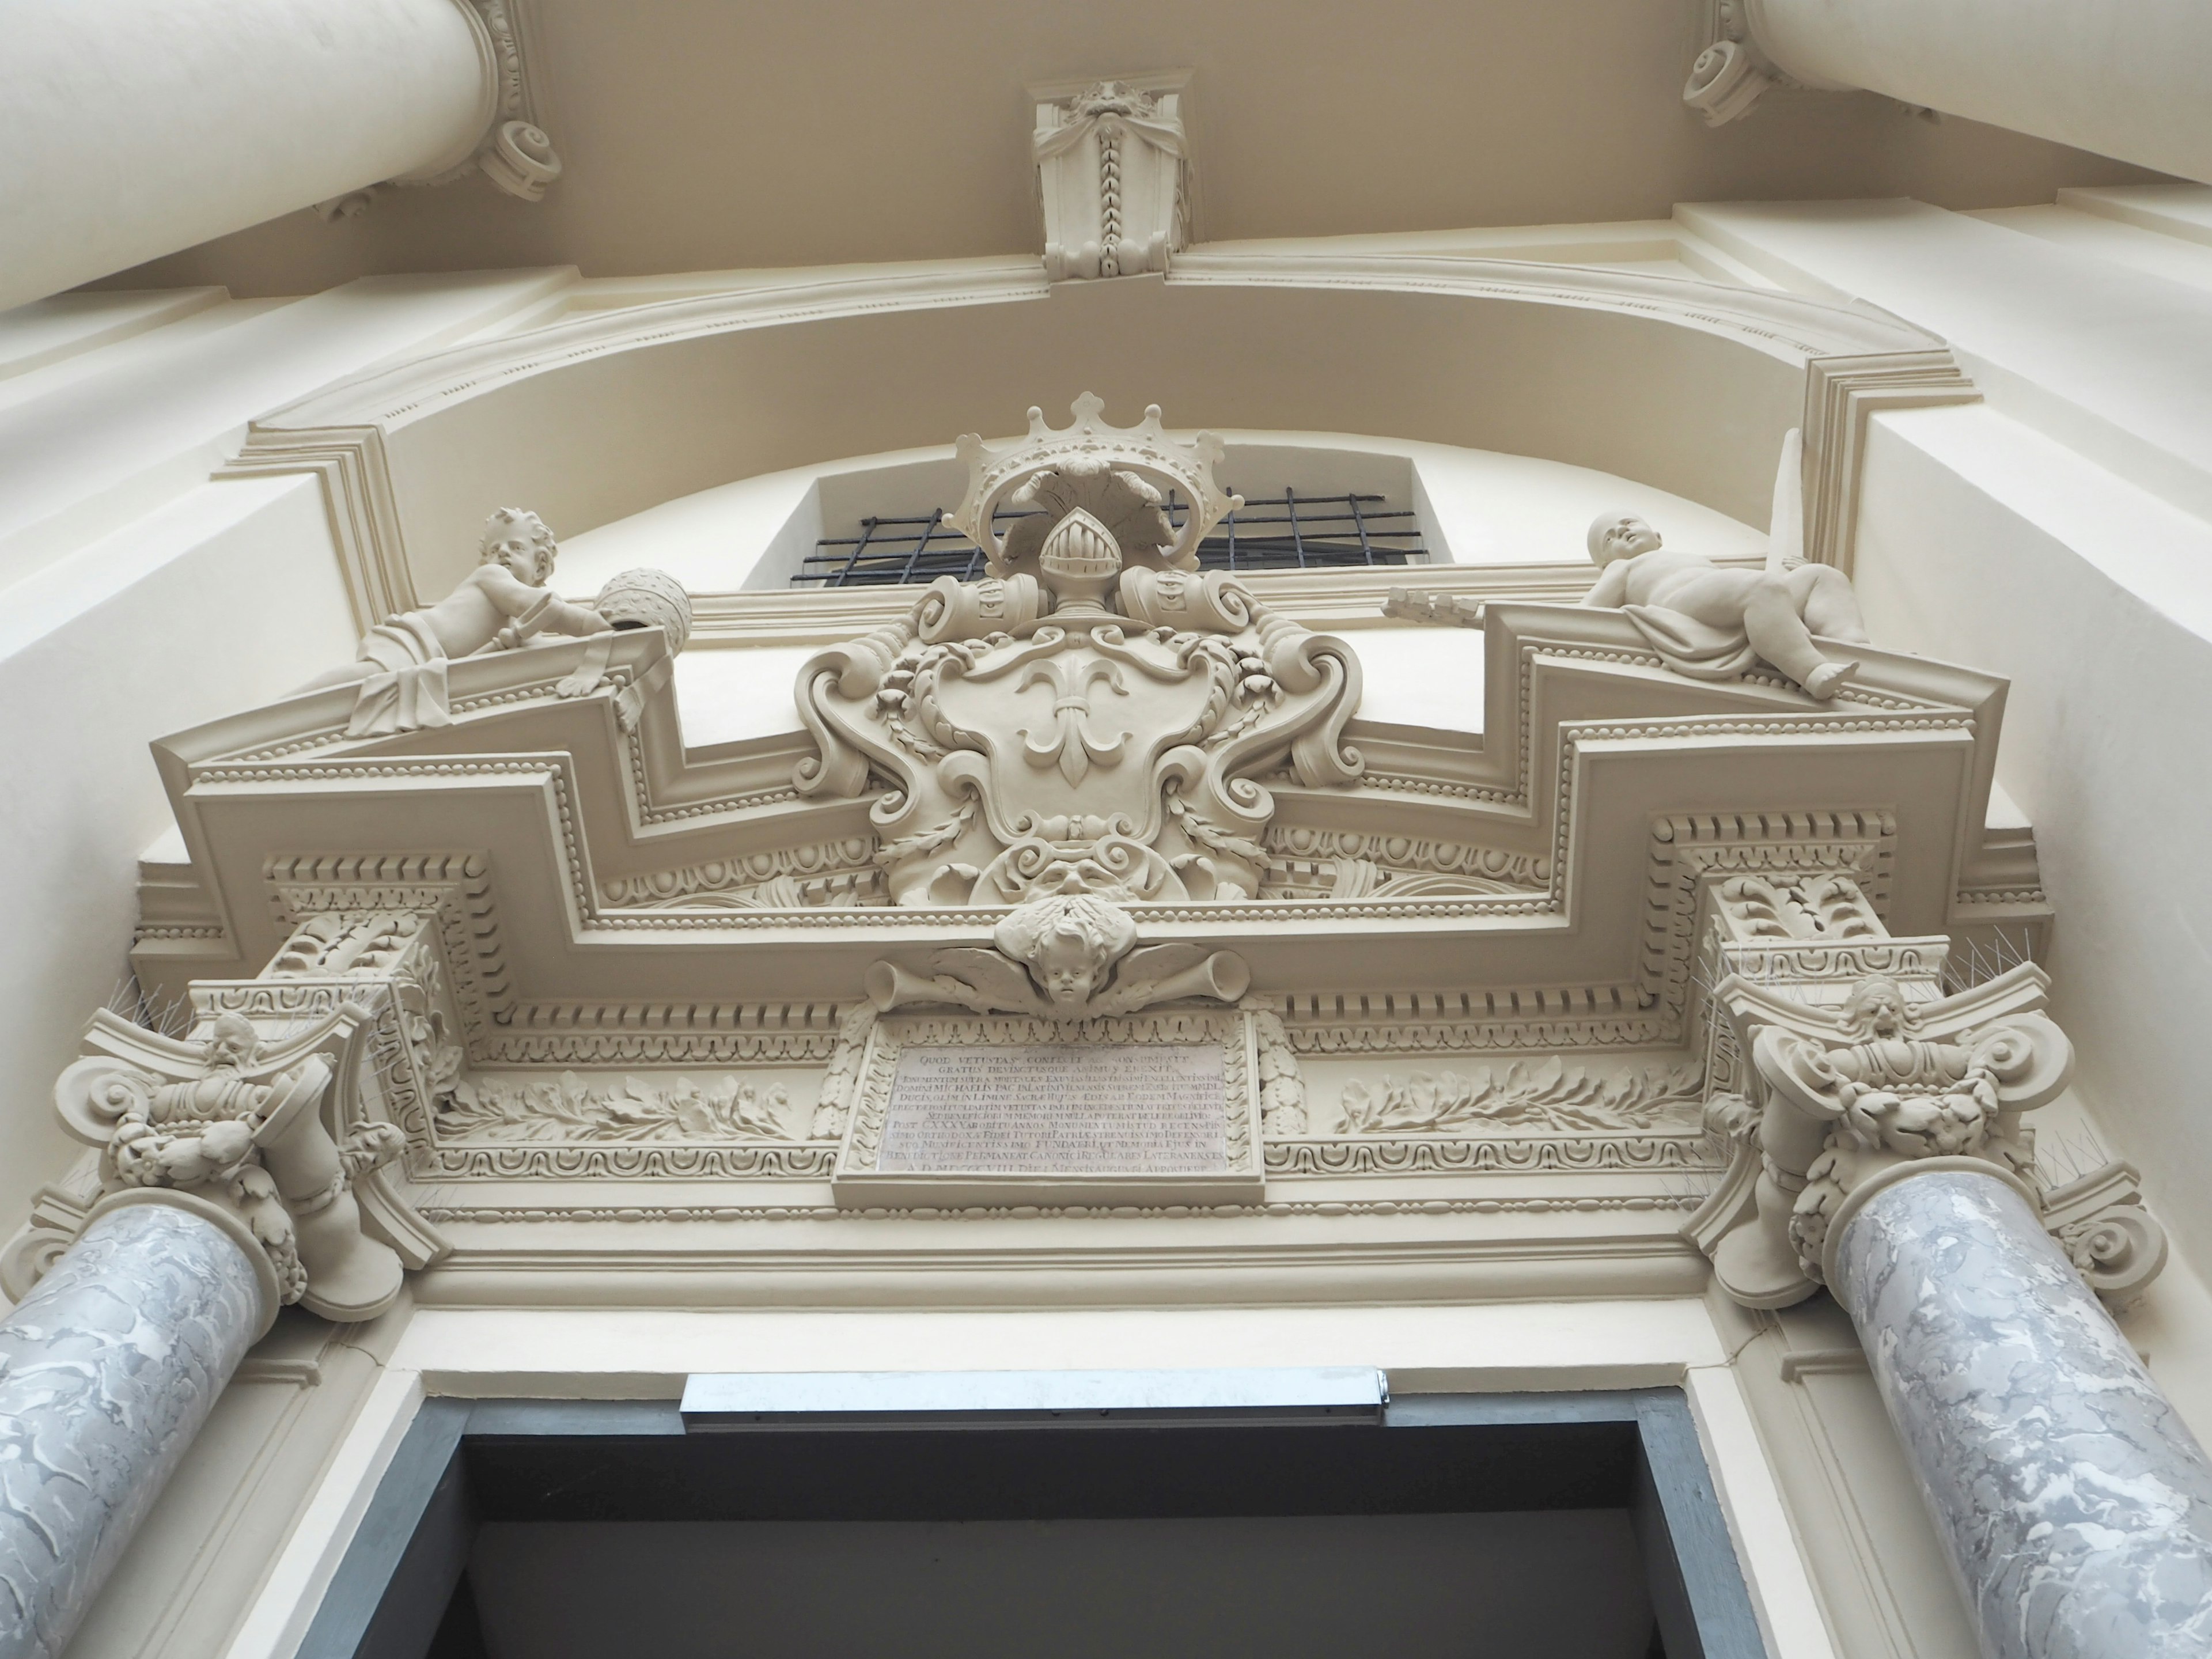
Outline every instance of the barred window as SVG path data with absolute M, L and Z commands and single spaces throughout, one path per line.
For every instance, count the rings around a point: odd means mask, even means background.
M 1247 499 L 1243 507 L 1222 520 L 1199 544 L 1200 568 L 1235 571 L 1327 568 L 1406 564 L 1425 560 L 1426 552 L 1413 512 L 1392 507 L 1382 495 L 1301 495 L 1287 486 L 1279 495 Z M 939 508 L 923 517 L 865 517 L 854 535 L 821 539 L 792 579 L 794 586 L 833 586 L 929 583 L 943 574 L 969 580 L 984 574 L 984 555 L 947 524 Z M 1188 513 L 1173 493 L 1166 502 L 1170 520 L 1180 528 Z M 1002 510 L 994 515 L 994 526 L 1003 535 L 1006 526 L 1027 514 Z

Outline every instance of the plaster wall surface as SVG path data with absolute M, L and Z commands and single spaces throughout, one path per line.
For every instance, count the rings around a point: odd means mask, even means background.
M 595 276 L 1036 252 L 1037 222 L 1027 85 L 1069 77 L 1188 69 L 1200 239 L 1304 236 L 1661 216 L 1674 201 L 1905 194 L 1963 207 L 2048 200 L 2053 186 L 2142 176 L 2124 166 L 1966 120 L 1932 125 L 1872 95 L 1771 95 L 1754 120 L 1711 131 L 1680 99 L 1689 65 L 1709 40 L 1699 6 L 1591 0 L 1573 7 L 1440 7 L 1419 0 L 1362 4 L 1134 0 L 1107 9 L 1040 8 L 1020 0 L 962 0 L 916 10 L 848 0 L 810 7 L 724 9 L 687 0 L 638 0 L 615 11 L 584 0 L 541 0 L 523 10 L 538 110 L 568 168 L 542 204 L 505 199 L 481 180 L 387 196 L 359 218 L 331 225 L 295 213 L 123 279 L 126 285 L 223 281 L 241 295 L 308 292 L 365 272 L 575 263 Z
M 1861 522 L 1857 587 L 1876 635 L 1924 654 L 1978 661 L 2013 678 L 1998 777 L 2034 823 L 2043 878 L 2057 916 L 2050 957 L 2057 1015 L 2076 1042 L 2080 1079 L 2119 1152 L 2142 1165 L 2153 1203 L 2199 1259 L 2212 1244 L 2212 1223 L 2199 1199 L 2212 1180 L 2193 1036 L 2212 987 L 2212 940 L 2203 936 L 2212 892 L 2196 827 L 2209 809 L 2201 744 L 2212 709 L 2212 528 L 1994 410 L 1968 408 L 1882 415 L 1874 421 Z
M 0 584 L 7 583 L 206 479 L 257 416 L 306 392 L 459 339 L 567 283 L 569 273 L 556 271 L 374 278 L 292 301 L 222 304 L 199 310 L 165 326 L 108 342 L 94 336 L 69 356 L 0 382 Z
M 63 1136 L 52 1104 L 52 1079 L 76 1053 L 84 1023 L 122 981 L 137 915 L 135 861 L 172 820 L 147 744 L 162 733 L 274 695 L 348 653 L 352 632 L 319 484 L 312 477 L 208 483 L 18 585 L 0 639 L 0 698 L 19 714 L 0 729 L 0 771 L 36 787 L 11 787 L 0 800 L 0 847 L 13 872 L 17 938 L 0 969 L 0 1206 L 20 1215 L 37 1187 L 59 1176 L 79 1149 Z
M 1639 481 L 1749 526 L 1765 523 L 1781 434 L 1802 417 L 1802 316 L 1739 328 L 1683 326 L 1680 307 L 1700 291 L 1580 304 L 1576 296 L 1496 299 L 1446 264 L 1400 278 L 1388 270 L 1336 276 L 1192 256 L 1171 279 L 1047 285 L 1018 263 L 890 270 L 865 282 L 854 273 L 794 295 L 756 271 L 704 298 L 608 317 L 570 318 L 300 403 L 270 423 L 293 428 L 385 422 L 398 515 L 417 590 L 440 592 L 465 572 L 486 511 L 526 499 L 570 538 L 711 488 L 851 457 L 939 446 L 963 431 L 1003 437 L 1032 404 L 1056 423 L 1085 389 L 1105 399 L 1109 420 L 1131 422 L 1152 402 L 1181 428 L 1364 434 L 1367 439 L 1533 456 Z M 1867 330 L 1821 307 L 1816 340 L 1916 339 L 1887 325 Z M 1581 558 L 1584 518 L 1559 520 L 1568 556 Z M 1758 319 L 1772 303 L 1764 294 L 1743 302 Z
M 1873 303 L 1945 337 L 1992 403 L 2195 514 L 2212 517 L 2212 411 L 2202 392 L 2212 372 L 2212 301 L 2200 287 L 2142 270 L 2139 261 L 2105 258 L 2082 238 L 2063 242 L 1914 201 L 1705 204 L 1678 210 L 1685 222 L 1741 259 L 1798 291 Z M 2111 240 L 2131 244 L 2122 226 L 2112 225 Z

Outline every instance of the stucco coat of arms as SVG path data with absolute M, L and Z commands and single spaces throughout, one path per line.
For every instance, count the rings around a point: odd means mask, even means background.
M 1349 646 L 1271 613 L 1231 574 L 1196 570 L 1198 542 L 1237 502 L 1213 483 L 1220 441 L 1206 434 L 1185 444 L 1164 437 L 1157 406 L 1132 430 L 1103 426 L 1099 399 L 1084 397 L 1068 428 L 1054 431 L 1032 408 L 1029 439 L 997 453 L 964 437 L 970 483 L 952 523 L 986 550 L 989 574 L 971 584 L 942 577 L 905 618 L 808 661 L 798 683 L 799 708 L 821 752 L 798 769 L 801 793 L 853 796 L 888 786 L 872 811 L 890 896 L 898 905 L 1006 905 L 1079 891 L 1121 900 L 1228 902 L 1254 896 L 1267 860 L 1261 839 L 1275 810 L 1265 778 L 1284 773 L 1310 788 L 1355 783 L 1362 762 L 1341 735 L 1359 702 L 1360 667 Z M 1018 514 L 1002 538 L 994 520 Z

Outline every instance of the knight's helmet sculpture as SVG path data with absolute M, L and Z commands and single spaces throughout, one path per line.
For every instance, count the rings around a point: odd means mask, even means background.
M 1263 776 L 1284 771 L 1310 788 L 1356 782 L 1362 761 L 1341 737 L 1359 702 L 1360 668 L 1349 646 L 1273 613 L 1228 572 L 1200 572 L 1197 549 L 1208 529 L 1242 503 L 1216 484 L 1218 438 L 1170 439 L 1154 405 L 1133 429 L 1104 424 L 1101 400 L 1086 393 L 1066 428 L 1052 429 L 1032 407 L 1027 438 L 995 450 L 972 434 L 959 441 L 968 493 L 949 520 L 987 554 L 988 574 L 973 582 L 941 577 L 906 617 L 809 660 L 799 677 L 799 708 L 821 751 L 798 769 L 801 793 L 860 796 L 875 778 L 890 786 L 872 811 L 892 901 L 908 906 L 1007 905 L 1070 892 L 1159 902 L 1235 901 L 1256 894 L 1267 857 L 1261 841 L 1275 808 Z

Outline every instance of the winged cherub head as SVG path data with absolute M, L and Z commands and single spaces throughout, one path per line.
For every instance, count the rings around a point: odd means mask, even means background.
M 993 939 L 1002 954 L 1024 963 L 1040 990 L 1055 1005 L 1075 1007 L 1087 1003 L 1103 989 L 1115 963 L 1136 944 L 1136 925 L 1123 909 L 1087 894 L 1048 897 L 1019 906 L 998 924 Z

